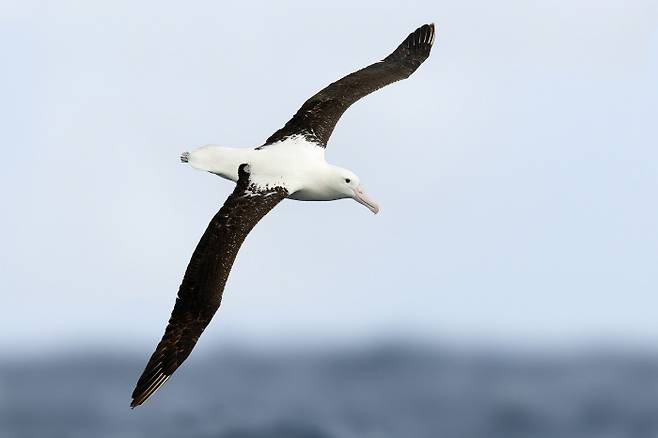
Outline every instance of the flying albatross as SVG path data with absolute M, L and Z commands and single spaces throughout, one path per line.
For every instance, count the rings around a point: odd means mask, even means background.
M 236 183 L 235 189 L 212 220 L 194 251 L 179 289 L 174 308 L 163 336 L 137 383 L 133 393 L 131 407 L 139 406 L 151 396 L 165 383 L 189 355 L 220 305 L 225 284 L 241 244 L 256 223 L 285 198 L 308 201 L 324 201 L 352 198 L 377 214 L 379 206 L 365 194 L 358 177 L 351 171 L 326 163 L 324 153 L 330 136 L 342 114 L 357 100 L 389 84 L 407 78 L 428 58 L 435 36 L 434 24 L 426 24 L 414 31 L 389 55 L 382 60 L 350 74 L 329 85 L 307 100 L 292 118 L 284 126 L 269 137 L 263 145 L 252 149 L 237 149 L 210 145 L 182 154 L 181 160 L 194 168 L 213 173 Z

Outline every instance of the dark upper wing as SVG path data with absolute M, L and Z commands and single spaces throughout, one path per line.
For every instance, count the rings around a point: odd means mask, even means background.
M 133 392 L 131 407 L 139 406 L 154 393 L 173 373 L 188 356 L 204 330 L 219 307 L 226 281 L 239 249 L 247 235 L 259 220 L 287 196 L 287 191 L 281 187 L 259 189 L 250 183 L 246 164 L 239 167 L 239 178 L 236 188 L 210 223 L 195 250 L 185 273 L 171 317 L 163 337 L 150 359 Z
M 350 74 L 331 84 L 307 100 L 287 124 L 267 139 L 264 146 L 280 141 L 292 135 L 299 134 L 325 148 L 338 120 L 350 105 L 365 96 L 389 84 L 407 78 L 428 58 L 434 39 L 435 31 L 434 24 L 427 24 L 422 26 L 409 35 L 398 47 L 395 51 L 381 61 Z

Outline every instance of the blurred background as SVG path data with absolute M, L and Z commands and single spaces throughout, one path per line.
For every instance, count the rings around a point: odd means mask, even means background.
M 0 173 L 0 279 L 0 436 L 5 437 L 516 437 L 658 437 L 658 147 L 658 4 L 654 0 L 329 2 L 52 2 L 0 1 L 0 93 L 4 164 Z M 179 153 L 208 143 L 255 147 L 288 120 L 304 100 L 332 81 L 387 55 L 417 26 L 435 21 L 438 32 L 432 55 L 410 79 L 388 87 L 358 102 L 341 118 L 327 150 L 328 161 L 354 170 L 383 209 L 376 218 L 352 202 L 312 203 L 284 202 L 256 227 L 241 250 L 228 283 L 222 307 L 187 362 L 154 398 L 133 412 L 128 407 L 133 386 L 163 332 L 189 257 L 207 224 L 233 188 L 230 183 L 179 164 Z

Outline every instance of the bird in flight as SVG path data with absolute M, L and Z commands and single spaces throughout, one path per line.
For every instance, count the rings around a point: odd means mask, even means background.
M 179 289 L 174 308 L 163 336 L 147 364 L 132 394 L 131 408 L 141 405 L 165 383 L 189 355 L 220 305 L 226 281 L 239 249 L 249 232 L 264 216 L 285 198 L 307 201 L 325 201 L 352 198 L 376 214 L 380 207 L 365 193 L 358 176 L 349 170 L 326 163 L 324 154 L 327 143 L 341 115 L 357 100 L 389 84 L 408 78 L 428 57 L 435 38 L 434 24 L 425 24 L 414 31 L 389 55 L 382 60 L 350 74 L 329 85 L 307 100 L 285 126 L 274 133 L 262 145 L 252 149 L 222 147 L 210 145 L 182 154 L 181 160 L 194 168 L 213 173 L 236 183 L 235 189 L 211 221 L 194 251 Z

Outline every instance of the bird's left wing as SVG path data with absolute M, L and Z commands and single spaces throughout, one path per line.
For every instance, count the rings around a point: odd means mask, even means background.
M 425 24 L 414 31 L 389 55 L 382 60 L 350 74 L 329 85 L 307 100 L 292 118 L 284 126 L 269 137 L 261 148 L 281 141 L 291 136 L 300 135 L 321 147 L 325 147 L 339 119 L 349 106 L 363 97 L 389 84 L 408 78 L 429 56 L 435 37 L 435 24 Z
M 248 234 L 259 220 L 287 196 L 287 189 L 278 186 L 261 188 L 252 183 L 249 177 L 248 166 L 244 164 L 239 167 L 239 178 L 236 188 L 210 223 L 193 253 L 180 287 L 174 308 L 164 335 L 146 366 L 132 395 L 131 408 L 141 404 L 166 382 L 173 373 L 189 355 L 201 335 L 220 305 L 224 288 L 230 271 L 239 249 Z

